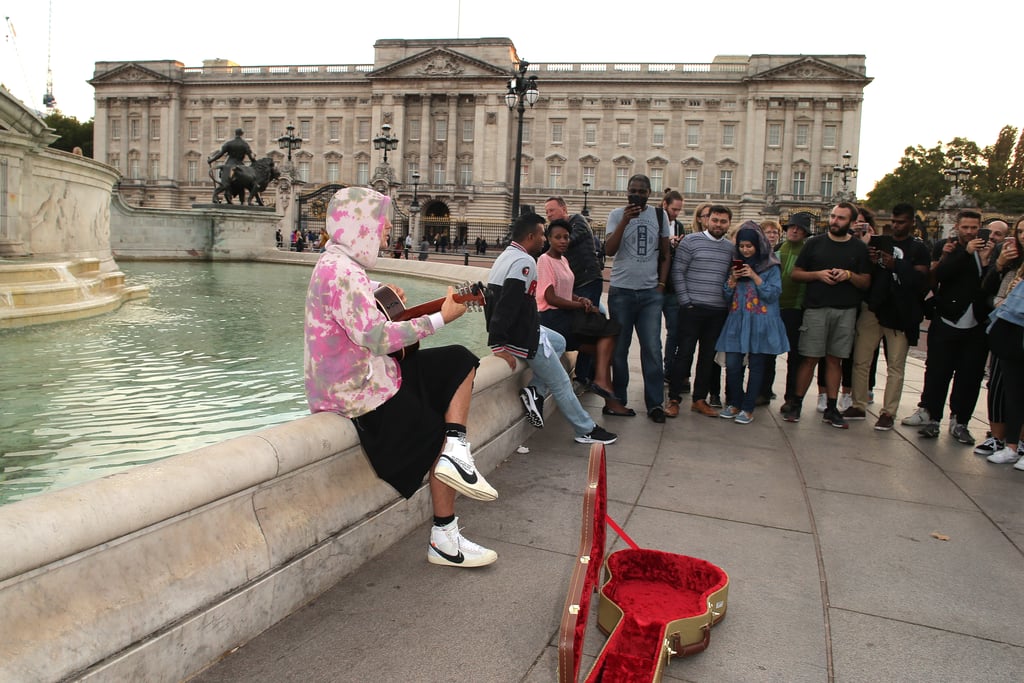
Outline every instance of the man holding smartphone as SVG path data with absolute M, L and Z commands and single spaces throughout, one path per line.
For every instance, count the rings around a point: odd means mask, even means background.
M 887 431 L 893 428 L 904 384 L 904 370 L 909 347 L 917 344 L 924 315 L 923 301 L 928 289 L 929 255 L 924 243 L 914 237 L 915 208 L 903 202 L 892 209 L 892 235 L 874 235 L 867 248 L 871 262 L 871 288 L 857 320 L 853 357 L 852 390 L 853 404 L 842 413 L 847 420 L 865 420 L 868 395 L 868 376 L 874 352 L 883 336 L 886 341 L 887 377 L 883 407 L 874 428 L 879 431 Z
M 981 215 L 977 210 L 965 209 L 958 213 L 952 238 L 937 246 L 933 254 L 930 272 L 934 298 L 934 312 L 928 333 L 925 379 L 919 409 L 914 415 L 903 420 L 904 425 L 923 425 L 919 432 L 922 437 L 935 438 L 940 434 L 939 422 L 943 413 L 951 381 L 949 433 L 960 443 L 973 446 L 975 440 L 968 430 L 967 423 L 973 414 L 980 391 L 988 350 L 985 325 L 990 310 L 981 286 L 982 279 L 988 266 L 992 245 L 987 239 L 980 236 Z
M 670 225 L 666 215 L 647 204 L 651 189 L 649 177 L 637 173 L 629 179 L 627 186 L 628 205 L 610 211 L 607 223 L 606 255 L 615 256 L 611 274 L 608 301 L 610 318 L 622 325 L 613 359 L 613 385 L 616 396 L 626 404 L 629 376 L 628 356 L 635 328 L 640 345 L 646 412 L 655 423 L 664 423 L 666 418 L 664 407 L 664 374 L 661 340 L 661 322 L 664 291 L 669 273 Z

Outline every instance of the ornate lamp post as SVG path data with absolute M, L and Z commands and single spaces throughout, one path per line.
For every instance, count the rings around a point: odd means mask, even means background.
M 388 160 L 387 155 L 389 151 L 396 151 L 399 140 L 397 138 L 390 135 L 391 128 L 390 124 L 385 123 L 381 127 L 381 133 L 373 139 L 374 148 L 378 150 L 383 150 L 383 164 L 388 165 Z
M 589 193 L 591 185 L 590 181 L 584 180 L 582 184 L 584 196 L 584 204 L 581 212 L 584 217 L 589 217 L 589 213 L 587 201 L 587 197 Z
M 962 186 L 971 174 L 970 170 L 962 166 L 963 160 L 962 156 L 958 155 L 953 158 L 953 167 L 943 170 L 943 174 L 951 184 L 951 194 L 962 193 Z
M 420 242 L 420 226 L 419 221 L 420 205 L 418 199 L 418 186 L 420 178 L 420 174 L 415 170 L 411 176 L 413 187 L 413 198 L 409 207 L 409 212 L 412 216 L 413 224 L 413 228 L 412 232 L 414 241 L 413 248 L 418 250 Z
M 857 166 L 851 166 L 850 163 L 852 156 L 848 150 L 842 155 L 843 165 L 834 165 L 833 171 L 841 176 L 842 184 L 842 190 L 837 194 L 837 198 L 841 201 L 854 201 L 855 195 L 848 190 L 848 184 L 850 179 L 856 177 L 858 170 Z
M 286 128 L 287 134 L 278 138 L 278 141 L 280 149 L 287 149 L 287 160 L 290 166 L 292 160 L 292 151 L 300 149 L 302 142 L 302 138 L 294 136 L 295 127 L 289 124 Z
M 525 107 L 527 103 L 532 107 L 539 98 L 539 92 L 537 88 L 535 76 L 526 77 L 526 72 L 529 66 L 529 62 L 523 60 L 518 63 L 518 74 L 514 69 L 505 97 L 505 101 L 510 110 L 515 109 L 518 113 L 518 127 L 516 149 L 516 157 L 512 205 L 512 221 L 519 217 L 522 162 L 523 126 Z

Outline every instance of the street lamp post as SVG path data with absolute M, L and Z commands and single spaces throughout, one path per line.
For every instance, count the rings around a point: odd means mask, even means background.
M 953 194 L 962 193 L 962 186 L 971 174 L 970 170 L 962 166 L 963 160 L 962 156 L 958 155 L 953 157 L 953 167 L 943 170 L 944 175 L 951 184 L 951 189 Z
M 420 226 L 419 219 L 420 207 L 418 199 L 418 186 L 420 178 L 420 174 L 414 170 L 411 176 L 413 187 L 413 198 L 408 209 L 413 218 L 413 245 L 414 249 L 418 250 L 421 241 L 420 236 Z
M 278 138 L 278 141 L 280 149 L 287 149 L 287 160 L 290 166 L 292 160 L 292 151 L 300 149 L 302 142 L 302 138 L 294 136 L 295 127 L 289 124 L 286 128 L 287 134 Z
M 505 96 L 505 101 L 510 110 L 515 109 L 518 113 L 518 127 L 516 147 L 516 160 L 514 174 L 512 216 L 513 221 L 519 216 L 522 164 L 523 126 L 525 106 L 528 103 L 532 109 L 539 97 L 535 76 L 526 77 L 526 72 L 529 66 L 529 62 L 523 60 L 518 63 L 518 74 L 514 69 Z
M 856 177 L 858 170 L 857 166 L 851 166 L 850 161 L 852 156 L 848 150 L 842 155 L 843 165 L 836 165 L 832 168 L 834 172 L 841 175 L 842 183 L 842 190 L 838 194 L 838 198 L 843 201 L 851 201 L 855 199 L 855 195 L 849 192 L 848 187 L 849 180 Z
M 374 138 L 373 142 L 375 150 L 383 150 L 383 164 L 387 166 L 388 162 L 387 153 L 396 150 L 399 140 L 390 134 L 391 128 L 390 124 L 385 123 L 381 127 L 381 134 Z
M 590 182 L 585 180 L 582 184 L 584 196 L 584 204 L 581 212 L 584 217 L 589 217 L 589 213 L 587 200 L 588 194 L 590 190 L 591 184 Z

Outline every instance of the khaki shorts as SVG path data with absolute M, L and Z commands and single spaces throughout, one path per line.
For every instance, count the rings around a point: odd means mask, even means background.
M 799 352 L 802 357 L 819 358 L 827 355 L 839 358 L 849 358 L 853 348 L 857 315 L 857 308 L 842 309 L 825 307 L 804 310 L 799 339 Z

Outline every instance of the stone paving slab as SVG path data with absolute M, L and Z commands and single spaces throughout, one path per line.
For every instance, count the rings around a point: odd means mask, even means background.
M 679 418 L 658 426 L 645 417 L 616 418 L 600 415 L 601 400 L 588 394 L 582 400 L 598 422 L 621 437 L 608 451 L 610 513 L 643 546 L 703 557 L 723 567 L 731 576 L 728 616 L 713 631 L 711 647 L 705 653 L 670 663 L 664 681 L 1019 681 L 1024 667 L 1024 515 L 1024 472 L 989 464 L 943 432 L 939 439 L 921 440 L 913 427 L 875 433 L 872 417 L 841 432 L 822 424 L 809 398 L 801 424 L 782 423 L 777 402 L 756 412 L 754 424 L 742 426 L 689 413 L 688 398 Z M 527 454 L 512 453 L 488 478 L 502 494 L 496 503 L 458 502 L 468 537 L 499 551 L 498 564 L 471 572 L 426 564 L 426 524 L 301 610 L 195 678 L 199 682 L 330 681 L 335 682 L 450 681 L 546 683 L 556 680 L 558 623 L 578 542 L 587 447 L 576 444 L 563 418 L 552 412 L 544 430 L 529 430 Z M 923 378 L 923 362 L 910 358 L 900 413 L 913 413 Z M 634 343 L 630 405 L 642 406 L 639 365 Z M 586 668 L 604 640 L 593 624 L 584 649 Z M 984 437 L 984 390 L 970 426 L 979 440 Z M 784 361 L 778 361 L 777 394 L 785 377 Z M 875 394 L 880 399 L 885 377 L 883 361 Z M 950 536 L 947 542 L 930 537 L 932 531 Z M 623 546 L 609 533 L 611 548 Z

